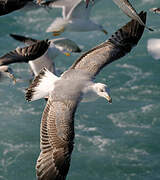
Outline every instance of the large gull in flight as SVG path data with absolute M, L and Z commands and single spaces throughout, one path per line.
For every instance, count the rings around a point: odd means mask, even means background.
M 49 97 L 45 108 L 42 116 L 40 132 L 40 147 L 41 151 L 39 157 L 37 161 L 36 169 L 37 175 L 38 180 L 65 180 L 70 166 L 71 156 L 74 145 L 74 116 L 77 107 L 82 97 L 86 93 L 91 92 L 99 96 L 106 98 L 111 103 L 111 98 L 109 94 L 107 86 L 103 84 L 99 83 L 95 83 L 91 80 L 98 74 L 100 70 L 108 64 L 124 56 L 131 51 L 132 48 L 137 44 L 140 39 L 142 35 L 144 30 L 144 26 L 140 25 L 136 20 L 132 20 L 112 35 L 107 41 L 92 49 L 84 54 L 66 71 L 59 77 L 56 76 L 50 72 L 46 69 L 42 69 L 38 76 L 37 76 L 28 89 L 26 93 L 26 99 L 29 101 L 35 100 L 47 96 Z M 146 13 L 141 12 L 139 16 L 140 16 L 144 23 L 146 22 Z

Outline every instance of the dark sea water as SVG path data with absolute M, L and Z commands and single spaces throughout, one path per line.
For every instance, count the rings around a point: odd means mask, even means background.
M 113 104 L 107 104 L 105 100 L 100 98 L 93 102 L 81 103 L 76 111 L 75 120 L 75 147 L 72 156 L 71 165 L 67 180 L 134 180 L 160 180 L 160 62 L 153 59 L 147 52 L 147 40 L 151 38 L 160 38 L 160 16 L 150 13 L 149 8 L 160 6 L 160 0 L 132 0 L 131 2 L 138 12 L 145 9 L 148 13 L 147 20 L 148 25 L 156 30 L 153 32 L 145 31 L 137 47 L 134 48 L 130 54 L 106 67 L 96 78 L 97 82 L 107 83 L 110 88 L 113 100 Z M 26 102 L 24 98 L 25 87 L 27 88 L 31 77 L 29 68 L 27 64 L 15 64 L 11 65 L 19 82 L 14 85 L 9 78 L 0 83 L 0 180 L 32 180 L 36 179 L 35 170 L 35 165 L 40 151 L 39 142 L 39 132 L 41 117 L 45 104 L 45 100 L 40 100 L 30 103 Z M 0 16 L 0 55 L 2 55 L 10 50 L 15 49 L 20 43 L 10 38 L 8 33 L 15 33 L 29 36 L 40 39 L 47 38 L 53 38 L 51 34 L 45 33 L 46 29 L 55 17 L 61 15 L 61 9 L 55 9 L 49 12 L 41 8 L 32 10 L 28 9 L 14 12 L 5 16 Z M 101 23 L 106 28 L 109 33 L 107 36 L 100 32 L 73 33 L 67 32 L 60 36 L 69 38 L 75 41 L 85 51 L 106 40 L 115 31 L 130 20 L 111 0 L 102 0 L 94 6 L 92 13 L 92 17 L 97 23 Z M 81 55 L 77 54 L 72 54 L 71 58 L 61 55 L 55 59 L 56 66 L 61 72 L 66 69 Z

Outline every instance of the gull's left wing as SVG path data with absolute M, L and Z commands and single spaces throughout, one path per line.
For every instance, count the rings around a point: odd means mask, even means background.
M 21 48 L 19 47 L 12 51 L 11 51 L 8 53 L 0 57 L 0 65 L 6 65 L 14 63 L 24 63 L 22 62 L 28 63 L 28 61 L 33 60 L 41 56 L 45 53 L 49 46 L 49 44 L 48 40 L 44 40 L 40 41 L 29 46 L 27 46 L 23 48 Z

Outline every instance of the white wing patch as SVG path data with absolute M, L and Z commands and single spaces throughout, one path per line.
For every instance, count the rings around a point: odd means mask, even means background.
M 45 68 L 43 68 L 33 81 L 29 88 L 27 89 L 26 96 L 26 100 L 31 101 L 37 100 L 43 98 L 47 97 L 50 93 L 51 92 L 54 90 L 54 86 L 55 82 L 56 81 L 60 78 L 56 76 Z

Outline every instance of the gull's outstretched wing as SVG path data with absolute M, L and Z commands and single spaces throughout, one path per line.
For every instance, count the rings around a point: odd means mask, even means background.
M 75 4 L 80 3 L 78 2 L 82 0 L 49 0 L 51 1 L 43 2 L 40 4 L 43 6 L 55 8 L 62 8 L 63 10 L 62 14 L 64 18 L 66 18 L 68 14 L 71 10 Z
M 7 65 L 13 63 L 24 63 L 22 62 L 28 63 L 28 61 L 33 60 L 41 56 L 45 53 L 49 46 L 49 44 L 48 40 L 42 40 L 44 41 L 40 41 L 29 46 L 23 48 L 19 48 L 19 47 L 12 51 L 11 51 L 8 53 L 0 57 L 0 65 Z
M 81 19 L 89 19 L 91 10 L 92 5 L 91 7 L 90 5 L 87 9 L 86 6 L 86 4 L 84 0 L 79 0 L 79 2 L 73 6 L 71 10 L 69 12 L 67 16 L 67 19 L 72 19 L 76 18 Z
M 110 37 L 107 41 L 96 47 L 92 49 L 84 54 L 71 66 L 69 70 L 72 69 L 80 69 L 83 71 L 85 71 L 90 74 L 91 77 L 93 77 L 97 74 L 98 74 L 101 69 L 108 64 L 124 56 L 131 51 L 132 48 L 137 44 L 141 37 L 144 31 L 144 26 L 140 25 L 138 21 L 134 20 L 131 20 L 131 21 L 121 28 Z M 142 11 L 139 15 L 145 24 L 146 20 L 146 13 Z
M 116 5 L 118 5 L 119 8 L 128 16 L 133 19 L 138 21 L 141 25 L 145 26 L 148 30 L 153 31 L 153 29 L 146 27 L 146 26 L 141 18 L 137 13 L 136 11 L 128 0 L 113 0 Z
M 77 106 L 77 101 L 50 101 L 50 99 L 49 99 L 43 113 L 41 124 L 40 137 L 40 144 L 41 152 L 37 161 L 36 167 L 37 177 L 38 180 L 54 180 L 52 179 L 59 180 L 65 180 L 70 166 L 71 155 L 73 148 L 74 144 L 73 139 L 74 141 L 74 119 L 73 121 L 75 111 Z
M 20 35 L 14 34 L 10 34 L 11 37 L 16 40 L 24 43 L 30 45 L 38 42 L 40 41 L 29 37 L 27 37 Z
M 71 52 L 81 52 L 81 50 L 77 44 L 73 41 L 69 39 L 65 38 L 60 38 L 51 40 L 49 41 L 52 41 L 57 48 L 61 50 L 65 50 Z

